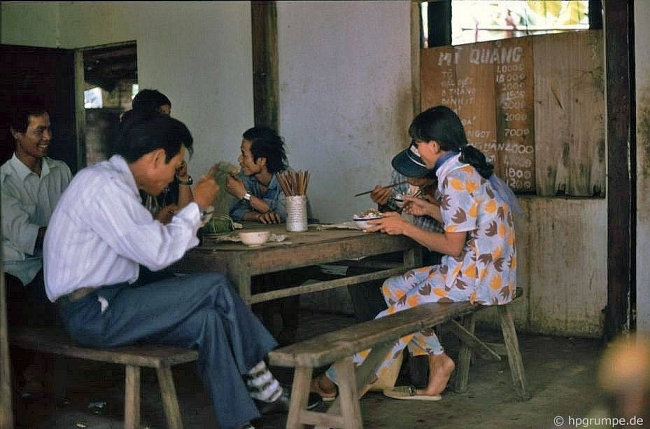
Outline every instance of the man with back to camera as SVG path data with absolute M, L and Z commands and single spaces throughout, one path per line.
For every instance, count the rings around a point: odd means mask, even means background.
M 122 124 L 114 155 L 110 159 L 80 171 L 64 194 L 52 218 L 44 246 L 44 269 L 48 297 L 57 303 L 67 330 L 73 340 L 80 345 L 105 348 L 141 342 L 199 349 L 197 372 L 211 396 L 216 416 L 222 428 L 252 428 L 251 422 L 262 414 L 287 410 L 288 397 L 262 360 L 277 343 L 236 293 L 225 277 L 218 273 L 199 273 L 142 284 L 137 282 L 139 263 L 154 271 L 166 267 L 178 260 L 190 249 L 199 243 L 196 234 L 208 209 L 218 192 L 212 169 L 196 183 L 193 201 L 177 213 L 167 225 L 157 221 L 141 203 L 139 189 L 156 196 L 173 180 L 176 169 L 184 162 L 184 152 L 192 148 L 193 138 L 182 122 L 161 113 L 135 114 Z

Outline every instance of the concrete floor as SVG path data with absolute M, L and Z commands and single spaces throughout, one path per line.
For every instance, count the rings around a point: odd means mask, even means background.
M 379 392 L 370 392 L 361 401 L 365 428 L 517 428 L 553 428 L 558 426 L 555 419 L 557 415 L 568 423 L 570 417 L 585 417 L 608 399 L 597 388 L 595 374 L 602 348 L 600 341 L 592 339 L 566 338 L 519 334 L 519 338 L 531 400 L 518 403 L 513 388 L 507 361 L 496 362 L 476 359 L 470 371 L 469 391 L 463 394 L 445 392 L 440 402 L 400 401 L 386 398 Z M 56 406 L 41 402 L 27 404 L 19 403 L 15 418 L 17 428 L 52 429 L 84 428 L 93 429 L 122 429 L 124 372 L 121 366 L 95 363 L 71 359 L 61 359 L 67 379 L 65 389 L 57 385 L 58 397 Z M 175 366 L 174 373 L 185 427 L 189 429 L 217 427 L 210 400 L 194 372 L 193 364 Z M 142 426 L 150 429 L 166 427 L 154 370 L 144 370 L 142 378 Z M 316 313 L 301 310 L 301 325 L 298 336 L 304 338 L 355 322 L 351 316 Z M 285 415 L 264 418 L 261 428 L 284 428 Z M 454 358 L 456 341 L 443 335 L 443 343 Z M 291 373 L 276 368 L 274 372 L 281 381 L 290 381 Z M 398 384 L 404 384 L 408 379 L 408 363 L 403 367 Z M 481 331 L 482 335 L 493 341 L 499 341 L 500 333 Z

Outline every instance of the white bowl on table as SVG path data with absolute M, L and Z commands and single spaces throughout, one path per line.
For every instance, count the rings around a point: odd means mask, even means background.
M 353 216 L 353 220 L 358 229 L 364 230 L 370 228 L 375 225 L 373 225 L 368 223 L 369 222 L 367 221 L 380 219 L 384 216 L 375 216 L 363 217 L 359 217 L 355 216 Z
M 242 243 L 250 247 L 258 247 L 262 245 L 268 241 L 270 235 L 270 231 L 243 231 L 238 233 Z

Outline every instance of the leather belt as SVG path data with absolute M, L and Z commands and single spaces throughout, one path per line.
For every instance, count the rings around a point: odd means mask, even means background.
M 70 303 L 81 299 L 89 294 L 97 288 L 90 287 L 83 287 L 76 290 L 66 295 L 60 297 L 55 301 L 59 305 L 64 306 Z

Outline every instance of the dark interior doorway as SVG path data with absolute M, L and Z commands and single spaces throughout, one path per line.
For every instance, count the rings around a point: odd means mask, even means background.
M 12 45 L 0 45 L 0 59 L 3 66 L 3 77 L 0 81 L 0 164 L 12 157 L 14 149 L 14 140 L 8 128 L 9 114 L 13 106 L 20 102 L 22 94 L 35 94 L 44 102 L 51 116 L 53 138 L 49 156 L 66 162 L 74 173 L 80 168 L 78 164 L 78 150 L 75 114 L 74 55 L 74 50 L 46 48 Z
M 84 155 L 85 166 L 107 159 L 109 155 L 111 142 L 114 137 L 122 113 L 131 109 L 131 101 L 138 89 L 137 84 L 137 51 L 135 41 L 121 44 L 89 48 L 83 49 L 84 78 L 85 136 Z

